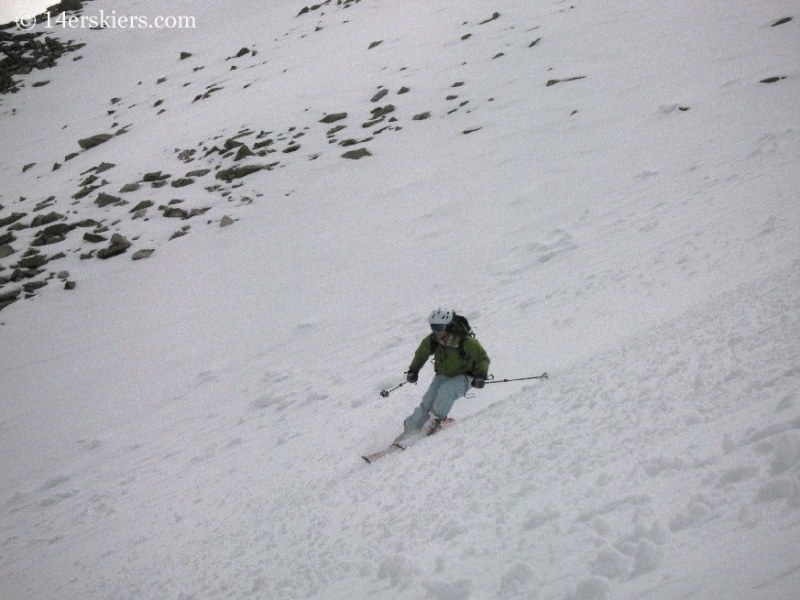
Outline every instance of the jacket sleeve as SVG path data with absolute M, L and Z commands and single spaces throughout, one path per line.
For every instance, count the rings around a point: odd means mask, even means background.
M 408 370 L 419 371 L 424 365 L 430 357 L 432 353 L 431 335 L 427 335 L 422 341 L 416 351 Z
M 488 355 L 478 340 L 474 338 L 468 338 L 464 343 L 464 351 L 475 364 L 474 375 L 486 378 L 488 374 L 490 362 Z

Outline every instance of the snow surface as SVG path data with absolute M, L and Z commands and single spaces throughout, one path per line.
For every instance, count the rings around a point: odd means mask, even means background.
M 78 62 L 66 55 L 56 69 L 30 74 L 21 92 L 0 98 L 0 217 L 56 196 L 54 210 L 110 222 L 153 257 L 80 260 L 75 240 L 56 245 L 77 288 L 66 292 L 54 283 L 0 312 L 0 599 L 13 600 L 168 598 L 616 599 L 793 600 L 800 596 L 800 40 L 797 2 L 623 0 L 605 3 L 519 1 L 331 4 L 297 17 L 304 3 L 242 0 L 220 3 L 95 0 L 84 9 L 140 15 L 194 15 L 194 30 L 79 29 L 52 33 L 87 43 Z M 368 466 L 359 457 L 391 441 L 422 394 L 432 371 L 383 399 L 378 392 L 399 382 L 426 328 L 425 315 L 440 304 L 468 315 L 500 379 L 550 373 L 549 381 L 492 385 L 455 404 L 455 425 L 407 451 Z M 175 150 L 214 144 L 244 129 L 286 131 L 304 132 L 298 152 L 278 155 L 282 166 L 245 177 L 227 198 L 202 187 L 143 189 L 125 198 L 212 208 L 181 239 L 167 241 L 177 225 L 153 212 L 147 221 L 71 198 L 84 172 L 104 160 L 118 166 L 104 175 L 117 187 L 157 170 L 175 174 L 215 164 L 213 157 L 183 164 Z M 326 138 L 325 113 L 348 112 L 346 136 L 362 138 L 372 108 L 394 103 L 397 127 L 364 144 L 373 155 L 353 162 Z M 79 139 L 116 127 L 130 131 L 65 163 Z M 244 46 L 258 51 L 233 63 L 229 58 Z M 380 103 L 369 102 L 381 85 L 391 92 Z M 222 87 L 205 101 L 192 101 L 212 86 Z

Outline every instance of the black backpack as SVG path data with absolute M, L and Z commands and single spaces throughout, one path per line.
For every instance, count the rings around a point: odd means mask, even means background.
M 448 326 L 448 329 L 460 337 L 464 338 L 469 337 L 476 337 L 466 317 L 454 313 L 452 321 Z

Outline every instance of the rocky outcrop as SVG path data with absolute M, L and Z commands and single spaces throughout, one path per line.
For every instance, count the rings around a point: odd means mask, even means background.
M 4 31 L 0 31 L 0 94 L 17 92 L 23 84 L 17 77 L 21 75 L 26 75 L 56 66 L 58 60 L 68 53 L 77 51 L 86 44 L 81 43 L 63 42 L 53 35 L 46 35 L 40 32 L 18 33 L 14 34 Z M 33 82 L 33 86 L 43 85 L 43 82 Z

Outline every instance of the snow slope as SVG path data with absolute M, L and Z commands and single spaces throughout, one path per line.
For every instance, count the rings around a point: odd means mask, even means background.
M 303 3 L 236 1 L 223 3 L 94 0 L 83 14 L 193 15 L 194 29 L 76 29 L 51 33 L 87 43 L 78 61 L 66 56 L 55 69 L 30 74 L 19 94 L 0 97 L 0 219 L 15 210 L 32 214 L 44 199 L 71 221 L 93 219 L 132 241 L 131 252 L 105 260 L 79 258 L 91 248 L 76 233 L 45 250 L 78 286 L 67 292 L 55 281 L 0 314 L 0 598 L 342 598 L 737 599 L 791 600 L 800 592 L 800 124 L 798 118 L 800 34 L 796 3 L 621 1 L 601 6 L 555 2 L 328 3 L 299 16 Z M 359 457 L 394 438 L 431 376 L 382 398 L 378 392 L 399 382 L 426 328 L 425 315 L 440 304 L 468 315 L 500 379 L 550 372 L 549 381 L 492 385 L 455 404 L 456 424 L 408 451 L 368 466 Z M 271 134 L 276 152 L 237 161 L 210 149 L 241 133 L 250 147 Z M 95 193 L 74 200 L 91 168 L 112 162 L 101 191 L 123 195 L 127 204 L 98 207 Z M 178 177 L 203 167 L 211 170 L 189 186 L 117 190 L 156 170 Z M 214 177 L 226 167 L 269 162 L 280 164 L 228 183 Z M 186 221 L 165 218 L 156 208 L 174 201 L 206 212 Z M 37 233 L 29 227 L 15 232 L 17 254 L 2 262 L 4 276 Z M 76 140 L 121 129 L 128 132 L 82 153 Z M 142 218 L 132 218 L 130 208 L 146 198 L 155 202 Z M 389 103 L 395 107 L 380 124 L 362 126 Z M 350 161 L 341 154 L 366 147 L 372 156 Z M 156 250 L 146 261 L 129 259 L 139 248 Z M 319 120 L 340 111 L 349 116 L 331 125 Z

